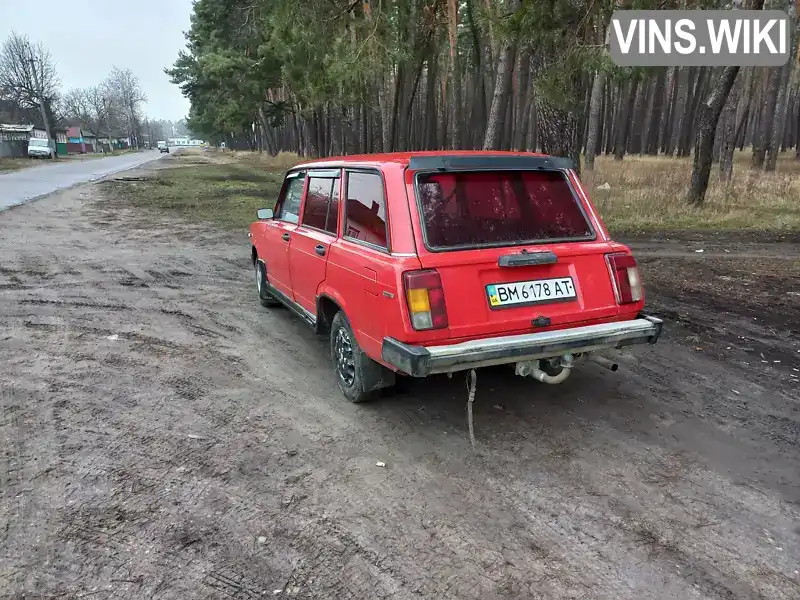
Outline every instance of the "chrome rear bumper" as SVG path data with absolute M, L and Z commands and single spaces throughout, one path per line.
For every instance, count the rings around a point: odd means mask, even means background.
M 651 316 L 641 316 L 637 319 L 551 331 L 487 338 L 447 345 L 425 346 L 408 345 L 393 338 L 384 338 L 382 348 L 382 359 L 403 373 L 418 377 L 502 364 L 560 356 L 568 353 L 577 354 L 641 343 L 656 343 L 661 333 L 662 320 Z

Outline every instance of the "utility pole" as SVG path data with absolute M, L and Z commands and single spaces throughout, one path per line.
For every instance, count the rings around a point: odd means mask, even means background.
M 107 100 L 105 96 L 102 99 L 103 103 L 103 107 L 105 115 L 108 135 L 109 149 L 111 154 L 115 153 L 111 134 L 110 117 L 110 112 L 107 106 Z
M 43 121 L 48 141 L 48 146 L 51 150 L 53 159 L 57 159 L 57 146 L 51 135 L 50 127 L 45 108 L 45 104 L 42 86 L 39 81 L 34 58 L 31 56 L 29 60 L 31 67 L 32 77 L 34 81 L 35 90 L 38 95 L 41 114 Z

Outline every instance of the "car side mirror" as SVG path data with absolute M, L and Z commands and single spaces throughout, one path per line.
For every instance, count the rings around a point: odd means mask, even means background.
M 274 218 L 274 213 L 273 209 L 265 208 L 261 208 L 263 209 L 258 209 L 257 214 L 258 219 L 263 219 L 261 220 L 270 219 Z

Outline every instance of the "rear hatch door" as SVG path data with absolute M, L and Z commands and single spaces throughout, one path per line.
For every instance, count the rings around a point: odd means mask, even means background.
M 565 172 L 555 170 L 483 171 L 418 173 L 414 181 L 424 241 L 418 251 L 423 268 L 436 268 L 440 275 L 447 309 L 450 336 L 458 338 L 517 333 L 538 328 L 559 327 L 617 316 L 619 311 L 605 256 L 612 249 L 606 241 L 600 241 Z

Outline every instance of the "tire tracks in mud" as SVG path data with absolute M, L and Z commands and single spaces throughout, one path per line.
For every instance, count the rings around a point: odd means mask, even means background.
M 77 190 L 8 213 L 8 226 L 23 229 L 36 219 L 44 220 L 53 247 L 39 257 L 36 243 L 25 248 L 31 258 L 8 261 L 0 272 L 1 382 L 10 382 L 31 402 L 9 401 L 0 421 L 0 439 L 15 439 L 17 462 L 3 464 L 7 481 L 38 499 L 17 515 L 3 542 L 15 558 L 0 574 L 13 572 L 11 594 L 69 595 L 91 592 L 109 598 L 263 597 L 281 589 L 279 597 L 368 599 L 381 598 L 621 598 L 795 598 L 800 590 L 792 557 L 800 556 L 796 396 L 779 381 L 753 381 L 740 369 L 676 344 L 671 322 L 662 344 L 619 357 L 624 367 L 616 376 L 589 366 L 563 386 L 547 389 L 491 369 L 479 376 L 476 422 L 479 448 L 473 452 L 465 436 L 463 383 L 435 377 L 369 406 L 352 406 L 341 400 L 328 364 L 327 345 L 284 311 L 263 312 L 255 299 L 247 260 L 229 236 L 211 231 L 177 245 L 160 231 L 115 226 L 113 233 L 86 223 L 99 217 L 116 224 L 100 203 L 76 205 Z M 49 201 L 66 208 L 55 220 L 46 216 Z M 31 529 L 42 534 L 35 549 Z M 3 495 L 5 520 L 12 514 Z M 90 248 L 108 248 L 101 258 Z

